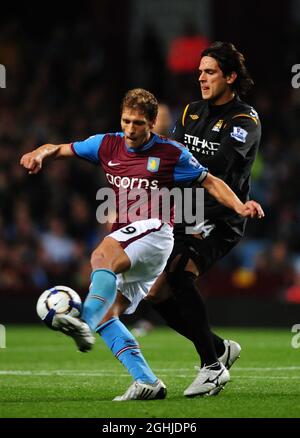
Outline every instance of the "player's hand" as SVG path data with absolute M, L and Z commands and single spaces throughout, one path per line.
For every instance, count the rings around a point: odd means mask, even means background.
M 265 215 L 263 210 L 260 204 L 255 201 L 251 200 L 252 201 L 247 201 L 244 205 L 243 211 L 240 212 L 240 214 L 244 217 L 258 218 L 260 219 L 264 217 Z
M 36 174 L 41 170 L 42 166 L 43 158 L 42 154 L 35 151 L 33 151 L 23 155 L 21 158 L 20 163 L 24 168 L 29 170 L 29 174 Z

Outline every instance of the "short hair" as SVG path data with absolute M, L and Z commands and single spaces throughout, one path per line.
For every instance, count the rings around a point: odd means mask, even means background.
M 243 54 L 237 50 L 233 44 L 229 42 L 223 42 L 217 41 L 213 43 L 201 53 L 201 58 L 204 56 L 209 56 L 215 59 L 223 73 L 225 77 L 226 76 L 233 72 L 237 72 L 237 77 L 233 84 L 229 85 L 232 89 L 237 91 L 238 94 L 246 94 L 250 90 L 254 83 L 245 65 L 245 59 Z
M 156 119 L 158 111 L 158 102 L 154 95 L 148 91 L 144 89 L 140 88 L 134 88 L 136 89 L 129 90 L 124 97 L 122 101 L 121 108 L 121 113 L 123 113 L 124 108 L 128 108 L 138 110 L 142 112 L 146 116 L 148 120 L 153 121 Z

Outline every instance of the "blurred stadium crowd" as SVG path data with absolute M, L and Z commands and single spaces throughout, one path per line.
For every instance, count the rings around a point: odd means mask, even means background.
M 0 290 L 7 291 L 41 290 L 55 284 L 67 284 L 82 292 L 88 288 L 90 271 L 89 258 L 91 251 L 108 230 L 96 221 L 96 192 L 105 182 L 100 170 L 81 160 L 69 162 L 58 161 L 47 165 L 41 174 L 29 177 L 18 164 L 22 154 L 44 143 L 57 143 L 83 139 L 92 134 L 119 130 L 118 117 L 118 105 L 124 91 L 116 97 L 112 85 L 123 71 L 106 71 L 108 52 L 97 37 L 97 30 L 83 17 L 72 24 L 72 32 L 60 25 L 55 25 L 45 38 L 21 37 L 17 19 L 2 27 L 0 33 L 0 62 L 7 66 L 7 88 L 0 93 Z M 300 164 L 300 140 L 299 131 L 300 109 L 300 92 L 289 86 L 285 91 L 285 100 L 278 103 L 275 95 L 261 90 L 253 92 L 251 102 L 260 115 L 263 128 L 261 147 L 253 172 L 252 196 L 264 206 L 266 217 L 264 221 L 248 223 L 246 236 L 240 245 L 204 278 L 207 292 L 214 294 L 254 294 L 300 302 L 300 189 L 298 171 Z M 171 70 L 166 56 L 161 62 L 164 73 L 160 82 L 160 91 L 156 89 L 157 76 L 136 78 L 128 80 L 128 86 L 143 86 L 149 88 L 169 105 L 173 124 L 187 97 L 199 98 L 196 73 L 181 76 Z M 152 50 L 154 58 L 158 54 Z

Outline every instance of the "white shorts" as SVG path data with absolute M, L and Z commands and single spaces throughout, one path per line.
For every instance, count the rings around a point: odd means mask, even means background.
M 158 219 L 148 219 L 134 222 L 110 234 L 106 237 L 111 237 L 120 242 L 124 250 L 131 262 L 131 267 L 129 270 L 117 275 L 117 288 L 131 303 L 125 313 L 129 314 L 134 312 L 140 302 L 147 294 L 157 278 L 162 272 L 172 251 L 174 242 L 173 233 L 173 229 L 168 223 L 163 223 Z

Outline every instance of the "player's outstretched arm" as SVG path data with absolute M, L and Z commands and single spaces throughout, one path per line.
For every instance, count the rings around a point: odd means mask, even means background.
M 263 218 L 264 214 L 263 210 L 259 203 L 252 201 L 248 201 L 244 204 L 235 194 L 225 182 L 209 173 L 205 179 L 201 184 L 210 194 L 216 198 L 216 200 L 227 207 L 232 209 L 242 216 L 254 218 L 254 217 Z
M 29 170 L 29 174 L 36 174 L 41 170 L 43 162 L 46 158 L 57 158 L 62 157 L 75 156 L 71 148 L 70 144 L 63 144 L 57 145 L 49 144 L 45 144 L 30 152 L 23 155 L 20 160 L 20 163 L 24 168 Z

